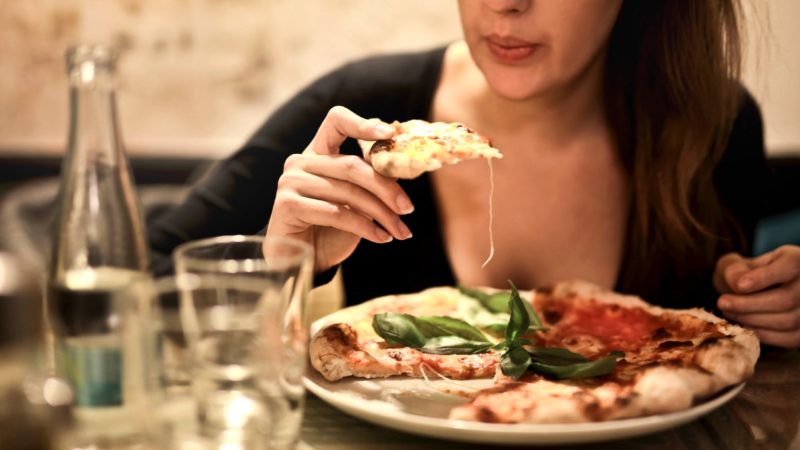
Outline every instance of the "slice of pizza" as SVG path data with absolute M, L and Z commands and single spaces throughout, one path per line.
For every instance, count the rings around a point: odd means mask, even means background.
M 434 372 L 455 379 L 488 378 L 495 374 L 500 354 L 492 350 L 480 353 L 466 354 L 444 354 L 428 353 L 416 348 L 388 344 L 374 329 L 373 322 L 376 315 L 382 313 L 410 314 L 416 317 L 439 317 L 466 318 L 492 321 L 492 314 L 480 316 L 480 307 L 475 300 L 464 296 L 457 288 L 439 287 L 412 294 L 384 296 L 338 311 L 315 323 L 312 329 L 312 336 L 309 349 L 309 355 L 312 366 L 329 381 L 335 381 L 345 377 L 377 378 L 404 375 L 415 377 L 423 377 Z
M 437 170 L 445 164 L 454 164 L 461 161 L 477 159 L 498 159 L 503 157 L 500 151 L 493 147 L 490 139 L 459 123 L 429 122 L 422 120 L 410 120 L 403 122 L 394 121 L 391 125 L 396 129 L 396 134 L 390 139 L 375 141 L 359 141 L 365 158 L 377 172 L 387 177 L 409 179 L 415 178 L 427 171 Z

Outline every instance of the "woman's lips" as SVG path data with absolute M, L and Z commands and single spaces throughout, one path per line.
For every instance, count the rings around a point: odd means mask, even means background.
M 504 38 L 492 36 L 486 39 L 488 48 L 494 57 L 504 63 L 516 63 L 524 60 L 532 56 L 540 46 L 540 45 L 524 41 L 514 38 Z

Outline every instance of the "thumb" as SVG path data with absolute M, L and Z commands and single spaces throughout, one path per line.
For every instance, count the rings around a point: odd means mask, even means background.
M 307 149 L 317 154 L 324 155 L 337 154 L 341 145 L 348 137 L 357 139 L 370 140 L 387 139 L 394 135 L 394 128 L 378 119 L 365 119 L 343 106 L 334 106 L 329 111 Z
M 737 253 L 728 253 L 720 258 L 717 262 L 712 281 L 715 289 L 721 294 L 731 293 L 735 293 L 739 291 L 738 287 L 738 280 L 751 269 L 751 264 L 748 259 Z

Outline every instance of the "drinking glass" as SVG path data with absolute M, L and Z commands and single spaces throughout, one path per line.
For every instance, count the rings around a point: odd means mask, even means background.
M 154 323 L 159 331 L 156 341 L 159 383 L 165 392 L 162 401 L 167 416 L 188 417 L 195 427 L 195 435 L 218 448 L 287 449 L 296 445 L 302 414 L 304 393 L 302 379 L 306 366 L 307 331 L 304 318 L 305 301 L 310 287 L 313 259 L 310 246 L 292 239 L 249 236 L 224 236 L 185 244 L 174 252 L 176 278 L 159 281 Z

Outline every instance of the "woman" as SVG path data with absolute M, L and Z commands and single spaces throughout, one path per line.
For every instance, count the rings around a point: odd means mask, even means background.
M 315 268 L 323 281 L 341 264 L 349 303 L 388 293 L 410 292 L 436 285 L 460 284 L 505 287 L 507 278 L 526 289 L 577 277 L 672 307 L 719 306 L 725 315 L 755 329 L 764 342 L 787 347 L 800 347 L 800 250 L 791 246 L 758 258 L 745 258 L 757 219 L 764 163 L 763 141 L 759 108 L 738 83 L 739 44 L 735 0 L 638 2 L 617 0 L 534 1 L 528 0 L 460 0 L 459 5 L 465 40 L 443 48 L 416 54 L 376 57 L 350 64 L 318 80 L 274 114 L 243 149 L 227 161 L 177 210 L 152 228 L 151 240 L 156 251 L 167 254 L 182 241 L 220 234 L 255 233 L 267 226 L 267 235 L 296 237 L 312 244 L 316 252 Z M 494 259 L 485 267 L 480 267 L 489 252 L 488 219 L 489 176 L 486 165 L 475 161 L 447 167 L 406 183 L 382 177 L 361 159 L 351 138 L 373 140 L 391 137 L 393 131 L 384 121 L 399 120 L 460 121 L 490 137 L 505 157 L 494 163 Z

